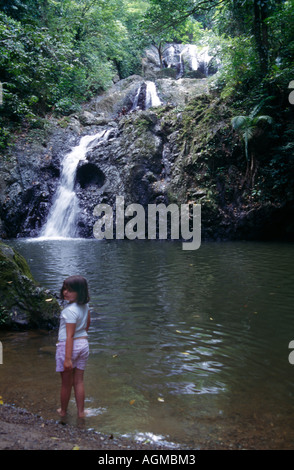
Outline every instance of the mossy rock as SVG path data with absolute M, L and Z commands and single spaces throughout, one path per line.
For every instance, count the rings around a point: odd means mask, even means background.
M 49 329 L 54 328 L 58 325 L 58 321 L 60 310 L 59 304 L 57 300 L 48 289 L 38 286 L 31 273 L 25 258 L 11 247 L 3 243 L 0 243 L 0 265 L 1 269 L 0 288 L 0 326 L 13 329 L 28 328 L 34 328 Z

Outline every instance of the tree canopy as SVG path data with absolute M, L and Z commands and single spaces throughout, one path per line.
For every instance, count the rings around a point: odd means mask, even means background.
M 293 58 L 294 54 L 294 0 L 13 0 L 9 2 L 0 0 L 0 80 L 2 84 L 4 101 L 1 107 L 1 130 L 0 145 L 5 145 L 8 125 L 25 121 L 32 123 L 39 117 L 51 112 L 66 114 L 75 111 L 80 104 L 109 86 L 116 75 L 123 78 L 134 73 L 141 73 L 141 58 L 144 48 L 152 44 L 158 47 L 169 41 L 197 43 L 204 40 L 215 50 L 222 63 L 221 69 L 211 84 L 224 98 L 233 96 L 239 100 L 251 94 L 260 95 L 285 88 L 294 76 Z

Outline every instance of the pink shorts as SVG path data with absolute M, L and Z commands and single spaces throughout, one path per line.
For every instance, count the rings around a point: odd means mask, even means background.
M 83 370 L 85 370 L 87 362 L 89 355 L 89 347 L 88 340 L 84 338 L 85 339 L 74 339 L 73 343 L 72 360 L 73 368 L 77 368 Z M 56 353 L 56 372 L 64 372 L 65 348 L 66 342 L 64 341 L 57 344 Z

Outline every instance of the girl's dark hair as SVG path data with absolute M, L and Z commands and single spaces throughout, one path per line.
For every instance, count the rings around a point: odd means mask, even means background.
M 63 291 L 66 289 L 70 290 L 68 291 L 73 291 L 77 293 L 77 303 L 80 304 L 84 304 L 88 303 L 90 299 L 87 281 L 84 277 L 80 276 L 71 276 L 64 280 L 60 293 L 60 296 L 62 300 L 64 300 Z

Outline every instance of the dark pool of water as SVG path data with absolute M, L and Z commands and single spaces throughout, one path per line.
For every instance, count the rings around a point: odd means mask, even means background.
M 291 448 L 294 436 L 293 427 L 294 366 L 289 363 L 289 342 L 294 339 L 293 291 L 294 269 L 294 245 L 275 243 L 205 243 L 197 251 L 183 251 L 180 243 L 152 241 L 106 241 L 90 240 L 38 241 L 19 240 L 8 242 L 26 257 L 36 281 L 58 293 L 64 277 L 77 273 L 87 277 L 91 292 L 92 324 L 90 330 L 90 357 L 85 377 L 87 399 L 86 406 L 90 412 L 85 425 L 104 433 L 125 434 L 141 439 L 161 440 L 199 448 L 210 445 L 238 448 Z M 59 402 L 59 377 L 55 370 L 55 346 L 57 332 L 35 332 L 1 333 L 0 339 L 3 346 L 3 363 L 0 367 L 1 386 L 0 393 L 4 402 L 12 402 L 36 411 L 46 418 L 54 418 Z M 76 423 L 75 402 L 71 400 L 68 422 Z

